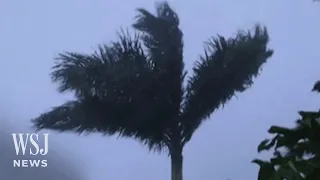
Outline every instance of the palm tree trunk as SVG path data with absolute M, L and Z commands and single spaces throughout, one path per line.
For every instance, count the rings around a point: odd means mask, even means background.
M 183 180 L 183 159 L 182 152 L 180 151 L 176 151 L 171 153 L 171 180 Z

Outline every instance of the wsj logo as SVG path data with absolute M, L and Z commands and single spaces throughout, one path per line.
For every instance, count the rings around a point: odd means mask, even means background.
M 13 162 L 13 167 L 47 167 L 48 163 L 46 159 L 40 158 L 42 159 L 31 158 L 33 157 L 40 156 L 44 156 L 48 154 L 48 144 L 49 146 L 48 140 L 49 134 L 46 133 L 42 134 L 38 134 L 34 133 L 30 134 L 26 133 L 12 133 L 13 141 L 15 149 L 16 155 L 22 157 L 26 156 L 30 158 L 31 159 L 14 159 Z M 42 146 L 40 142 L 44 141 Z

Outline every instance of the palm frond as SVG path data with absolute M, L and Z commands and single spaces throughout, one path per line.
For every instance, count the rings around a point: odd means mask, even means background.
M 168 137 L 165 133 L 166 125 L 162 120 L 170 121 L 168 117 L 172 111 L 167 105 L 167 94 L 163 92 L 162 83 L 159 77 L 159 73 L 153 70 L 153 66 L 143 51 L 139 35 L 132 38 L 128 35 L 120 32 L 118 41 L 113 42 L 109 45 L 99 46 L 99 49 L 93 54 L 89 55 L 85 55 L 74 53 L 68 53 L 60 54 L 53 69 L 52 76 L 53 81 L 59 84 L 59 91 L 73 91 L 76 95 L 76 101 L 59 106 L 48 112 L 41 115 L 33 120 L 34 125 L 39 129 L 51 129 L 64 131 L 87 132 L 97 131 L 107 134 L 119 133 L 120 136 L 136 138 L 153 149 L 161 149 Z
M 132 38 L 125 34 L 119 34 L 119 41 L 111 43 L 111 45 L 101 45 L 95 53 L 91 55 L 67 52 L 60 54 L 56 59 L 51 76 L 53 81 L 59 84 L 58 90 L 61 92 L 68 91 L 73 91 L 77 96 L 90 95 L 98 95 L 100 96 L 106 93 L 111 94 L 115 89 L 116 84 L 119 85 L 125 81 L 129 81 L 138 76 L 142 76 L 141 73 L 147 73 L 150 69 L 150 65 L 141 47 L 138 36 Z
M 179 119 L 177 117 L 181 110 L 181 104 L 184 91 L 183 86 L 183 82 L 186 72 L 184 72 L 183 51 L 183 34 L 179 27 L 179 19 L 177 14 L 173 11 L 167 2 L 158 4 L 156 8 L 157 11 L 156 16 L 144 9 L 138 9 L 138 14 L 136 17 L 136 21 L 132 26 L 141 33 L 141 38 L 148 53 L 148 56 L 153 65 L 153 71 L 158 74 L 157 79 L 158 84 L 156 85 L 161 92 L 157 95 L 162 99 L 163 107 L 163 111 L 166 115 L 162 121 L 171 124 L 172 128 L 176 128 L 177 123 L 173 123 Z
M 62 105 L 53 108 L 49 111 L 42 114 L 38 117 L 32 120 L 34 125 L 37 130 L 46 129 L 50 129 L 60 131 L 71 131 L 79 133 L 85 132 L 101 132 L 105 134 L 113 134 L 119 131 L 121 127 L 116 123 L 120 123 L 117 121 L 108 121 L 108 117 L 104 116 L 108 113 L 104 110 L 100 102 L 93 99 L 93 97 L 90 101 L 89 99 L 74 101 L 70 101 Z M 105 127 L 103 123 L 108 124 Z M 101 119 L 102 116 L 106 119 Z
M 221 36 L 213 39 L 207 43 L 207 48 L 204 55 L 197 61 L 193 70 L 193 74 L 188 81 L 186 99 L 183 110 L 183 121 L 185 141 L 188 141 L 193 133 L 198 127 L 204 119 L 208 118 L 212 112 L 227 102 L 238 92 L 243 92 L 253 84 L 254 77 L 258 76 L 262 66 L 273 53 L 273 51 L 267 48 L 269 37 L 266 28 L 257 25 L 253 34 L 250 32 L 239 32 L 236 37 L 227 39 Z

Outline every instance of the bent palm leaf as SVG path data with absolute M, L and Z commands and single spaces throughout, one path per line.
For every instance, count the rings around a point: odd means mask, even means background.
M 182 115 L 184 131 L 184 142 L 189 141 L 194 131 L 196 130 L 203 120 L 208 118 L 213 111 L 222 106 L 238 92 L 242 92 L 253 84 L 253 78 L 259 74 L 261 67 L 273 53 L 273 51 L 266 48 L 269 40 L 268 34 L 266 28 L 261 28 L 258 24 L 253 35 L 249 32 L 239 32 L 236 37 L 227 39 L 221 36 L 216 39 L 213 39 L 207 43 L 207 49 L 204 56 L 197 62 L 193 70 L 194 74 L 190 78 L 188 82 L 186 100 L 183 109 L 183 115 Z

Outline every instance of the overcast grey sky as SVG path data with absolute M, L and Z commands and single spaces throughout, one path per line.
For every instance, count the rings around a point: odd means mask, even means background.
M 185 59 L 188 70 L 203 51 L 203 42 L 213 35 L 219 34 L 229 36 L 235 33 L 237 29 L 250 28 L 258 21 L 268 26 L 271 38 L 271 46 L 276 52 L 252 88 L 231 101 L 223 110 L 214 114 L 211 119 L 203 125 L 185 149 L 184 176 L 186 180 L 221 180 L 229 178 L 233 180 L 255 180 L 257 175 L 257 167 L 249 162 L 257 156 L 256 145 L 267 136 L 266 132 L 271 124 L 291 125 L 297 117 L 297 110 L 316 110 L 320 104 L 317 95 L 310 92 L 313 83 L 320 78 L 319 70 L 320 50 L 319 44 L 320 38 L 320 3 L 314 3 L 309 0 L 171 0 L 171 5 L 179 13 L 185 37 Z M 102 0 L 57 0 L 53 1 L 33 0 L 24 1 L 18 0 L 0 1 L 0 51 L 1 105 L 2 115 L 10 125 L 23 131 L 30 125 L 29 119 L 48 109 L 52 106 L 61 104 L 72 96 L 58 94 L 48 75 L 56 53 L 63 51 L 90 52 L 100 43 L 107 42 L 115 38 L 115 32 L 121 27 L 126 27 L 131 24 L 137 7 L 143 7 L 154 11 L 154 0 L 120 0 L 116 1 Z M 81 167 L 81 172 L 85 172 L 90 180 L 137 180 L 146 179 L 159 180 L 170 179 L 170 163 L 166 155 L 149 154 L 148 150 L 133 140 L 118 140 L 114 137 L 106 138 L 97 134 L 79 137 L 73 134 L 64 134 L 50 133 L 55 144 L 53 148 L 61 154 L 72 155 L 73 161 Z

